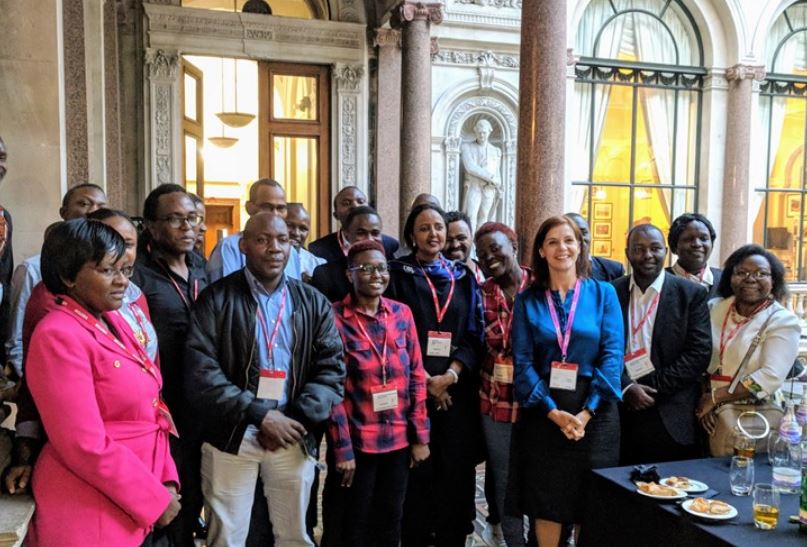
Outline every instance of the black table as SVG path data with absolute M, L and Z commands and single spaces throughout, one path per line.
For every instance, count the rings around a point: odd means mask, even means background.
M 778 547 L 807 546 L 807 535 L 799 534 L 798 525 L 787 522 L 789 516 L 798 514 L 799 495 L 781 495 L 779 523 L 774 531 L 757 530 L 753 524 L 752 496 L 733 496 L 730 491 L 728 474 L 730 458 L 692 460 L 657 464 L 660 476 L 684 476 L 707 483 L 718 494 L 710 498 L 724 501 L 736 507 L 739 514 L 733 520 L 721 522 L 706 521 L 687 513 L 675 503 L 660 501 L 637 494 L 635 485 L 628 479 L 633 466 L 594 470 L 580 540 L 580 546 L 613 546 L 649 545 L 653 547 L 678 546 L 732 545 L 760 547 L 771 545 Z M 755 458 L 755 483 L 771 483 L 772 470 L 765 454 Z

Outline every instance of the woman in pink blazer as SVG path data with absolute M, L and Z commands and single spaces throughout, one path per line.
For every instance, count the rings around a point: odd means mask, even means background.
M 29 347 L 26 377 L 48 438 L 33 471 L 33 488 L 36 510 L 28 538 L 28 545 L 93 546 L 140 546 L 155 526 L 165 526 L 177 515 L 179 504 L 177 472 L 168 447 L 168 436 L 174 425 L 160 395 L 162 380 L 158 369 L 134 337 L 124 318 L 113 312 L 122 305 L 130 267 L 123 262 L 124 242 L 119 234 L 101 222 L 78 219 L 62 223 L 47 236 L 42 253 L 42 282 L 56 297 L 56 306 L 35 328 Z

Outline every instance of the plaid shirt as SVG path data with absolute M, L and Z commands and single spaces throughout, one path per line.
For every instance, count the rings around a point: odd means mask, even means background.
M 512 363 L 512 341 L 508 334 L 507 347 L 504 346 L 503 328 L 508 325 L 512 311 L 512 304 L 508 305 L 504 294 L 493 278 L 488 278 L 482 286 L 485 326 L 485 343 L 486 351 L 481 370 L 480 403 L 480 412 L 491 417 L 494 421 L 515 423 L 518 419 L 519 413 L 518 403 L 514 401 L 513 384 L 499 383 L 494 380 L 494 363 L 503 356 L 509 358 Z M 522 277 L 528 281 L 531 277 L 531 269 L 522 266 Z
M 344 300 L 333 305 L 336 324 L 343 341 L 347 373 L 344 400 L 333 408 L 328 425 L 328 433 L 334 447 L 336 463 L 354 459 L 354 449 L 367 453 L 385 453 L 404 448 L 412 444 L 427 444 L 429 440 L 429 422 L 426 409 L 426 379 L 415 325 L 410 309 L 404 304 L 382 297 L 377 315 L 370 317 L 356 310 L 352 296 L 348 295 Z M 371 388 L 382 385 L 382 369 L 377 354 L 358 326 L 359 320 L 377 349 L 382 352 L 386 336 L 387 384 L 397 385 L 398 405 L 396 409 L 374 412 Z

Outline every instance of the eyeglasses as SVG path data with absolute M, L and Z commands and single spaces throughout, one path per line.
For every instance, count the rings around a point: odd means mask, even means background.
M 382 275 L 388 273 L 389 269 L 387 263 L 382 263 L 377 265 L 369 264 L 363 264 L 353 267 L 349 268 L 349 271 L 353 272 L 357 271 L 365 275 L 372 275 L 375 273 Z
M 157 220 L 163 221 L 168 223 L 170 227 L 175 228 L 179 228 L 183 225 L 186 221 L 190 227 L 195 227 L 199 225 L 202 221 L 202 217 L 196 213 L 192 213 L 185 217 L 177 215 L 170 215 Z
M 740 278 L 746 280 L 750 278 L 757 281 L 770 278 L 773 275 L 769 272 L 761 270 L 753 271 L 753 272 L 738 270 L 736 270 L 731 274 L 735 277 Z
M 120 275 L 128 279 L 132 277 L 134 269 L 132 266 L 126 266 L 122 268 L 105 267 L 107 268 L 96 268 L 96 271 L 101 274 L 105 277 L 111 280 Z

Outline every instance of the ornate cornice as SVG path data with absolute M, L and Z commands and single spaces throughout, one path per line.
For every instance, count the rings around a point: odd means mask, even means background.
M 766 74 L 765 66 L 756 65 L 758 66 L 738 64 L 727 69 L 725 75 L 726 80 L 731 81 L 750 79 L 757 81 L 765 80 Z
M 179 53 L 176 51 L 169 51 L 161 49 L 152 49 L 150 48 L 145 51 L 145 62 L 148 72 L 150 78 L 161 78 L 172 79 L 176 77 L 179 67 Z
M 405 0 L 392 10 L 392 14 L 391 25 L 395 28 L 402 28 L 405 24 L 417 21 L 426 21 L 433 24 L 440 24 L 443 20 L 442 4 L 437 2 L 424 2 L 409 0 Z
M 338 63 L 335 67 L 334 76 L 337 83 L 337 89 L 341 91 L 359 92 L 361 81 L 364 74 L 364 70 L 363 66 Z
M 442 49 L 432 56 L 433 63 L 470 66 L 515 69 L 519 69 L 519 57 L 515 55 L 501 54 L 497 54 L 490 50 L 482 51 L 474 51 L 451 49 Z
M 376 30 L 374 38 L 374 45 L 377 47 L 385 47 L 394 46 L 400 48 L 402 44 L 402 36 L 401 31 L 396 29 L 381 28 Z

